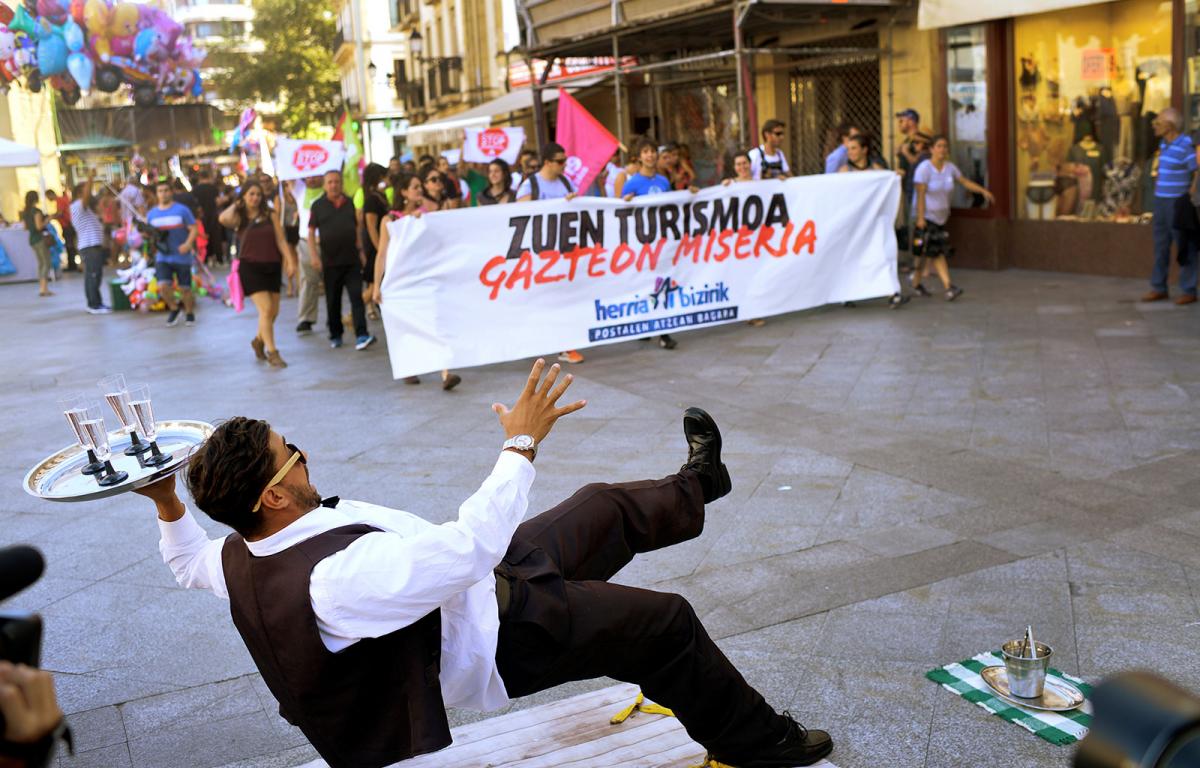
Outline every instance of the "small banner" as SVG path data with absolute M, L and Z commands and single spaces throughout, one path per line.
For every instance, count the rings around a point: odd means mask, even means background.
M 511 165 L 517 162 L 520 150 L 525 140 L 525 130 L 521 127 L 477 127 L 465 129 L 465 138 L 461 158 L 464 162 L 488 163 L 497 158 L 502 159 Z
M 635 198 L 632 202 L 592 197 L 487 206 L 407 217 L 390 223 L 382 308 L 393 375 L 397 378 L 443 369 L 501 362 L 791 312 L 831 303 L 888 296 L 899 290 L 894 220 L 901 192 L 897 174 L 878 171 L 742 183 Z
M 592 115 L 564 89 L 559 89 L 559 101 L 557 115 L 556 142 L 563 147 L 567 156 L 567 161 L 564 173 L 570 181 L 573 189 L 581 194 L 585 193 L 597 175 L 606 165 L 619 145 L 618 140 Z
M 278 138 L 275 145 L 275 165 L 277 176 L 281 181 L 322 175 L 329 171 L 341 171 L 345 153 L 342 141 L 301 140 Z

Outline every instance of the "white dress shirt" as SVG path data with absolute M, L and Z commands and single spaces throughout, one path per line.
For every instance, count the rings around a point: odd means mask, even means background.
M 364 638 L 379 637 L 410 625 L 436 608 L 441 608 L 442 651 L 440 681 L 445 705 L 487 711 L 507 706 L 509 699 L 495 662 L 499 624 L 493 569 L 500 563 L 528 507 L 528 492 L 536 474 L 530 462 L 519 454 L 505 450 L 478 491 L 460 506 L 458 519 L 437 526 L 407 512 L 344 499 L 333 509 L 319 507 L 270 537 L 245 543 L 254 557 L 275 554 L 319 534 L 343 526 L 361 523 L 382 529 L 362 536 L 344 549 L 319 562 L 311 571 L 310 594 L 322 643 L 335 653 Z M 225 539 L 211 540 L 188 511 L 176 522 L 160 521 L 160 551 L 182 587 L 209 589 L 228 600 L 221 555 Z

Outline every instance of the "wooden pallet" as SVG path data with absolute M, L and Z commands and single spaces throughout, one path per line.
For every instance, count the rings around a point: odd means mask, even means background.
M 397 768 L 684 768 L 704 762 L 705 750 L 690 739 L 676 718 L 638 712 L 619 725 L 610 725 L 610 717 L 635 701 L 638 691 L 637 686 L 622 684 L 466 725 L 453 729 L 453 744 L 446 749 L 396 764 Z M 316 760 L 298 768 L 328 768 L 324 761 Z M 831 762 L 823 761 L 816 765 L 820 768 L 837 768 Z

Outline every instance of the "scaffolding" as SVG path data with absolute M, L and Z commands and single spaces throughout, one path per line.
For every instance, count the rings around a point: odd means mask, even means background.
M 759 126 L 754 94 L 754 75 L 767 70 L 786 70 L 789 76 L 790 120 L 793 124 L 791 155 L 798 161 L 797 170 L 815 171 L 816 157 L 825 157 L 830 129 L 842 120 L 853 122 L 882 142 L 885 123 L 880 114 L 892 114 L 893 70 L 891 33 L 899 0 L 852 0 L 837 7 L 840 13 L 871 7 L 886 14 L 885 23 L 869 33 L 797 46 L 745 44 L 747 40 L 778 40 L 780 27 L 807 20 L 803 10 L 817 4 L 776 0 L 742 0 L 704 5 L 683 12 L 634 21 L 623 20 L 621 0 L 579 5 L 549 18 L 554 24 L 609 8 L 609 28 L 565 40 L 540 45 L 530 7 L 545 6 L 555 0 L 516 0 L 525 31 L 525 55 L 550 59 L 541 77 L 532 83 L 536 140 L 540 146 L 547 142 L 546 114 L 541 94 L 555 60 L 571 56 L 611 56 L 615 67 L 606 75 L 611 79 L 616 108 L 617 138 L 625 145 L 629 124 L 625 110 L 627 84 L 639 77 L 651 90 L 656 126 L 665 125 L 663 97 L 690 83 L 715 83 L 719 93 L 732 93 L 735 111 L 736 145 L 745 148 L 757 142 Z M 755 69 L 751 61 L 757 56 L 772 56 L 774 64 Z M 639 64 L 622 67 L 622 56 L 637 55 Z M 582 77 L 555 77 L 555 87 Z M 886 146 L 889 155 L 894 139 L 889 129 Z M 716 116 L 720 104 L 707 104 Z M 831 7 L 822 3 L 822 13 Z

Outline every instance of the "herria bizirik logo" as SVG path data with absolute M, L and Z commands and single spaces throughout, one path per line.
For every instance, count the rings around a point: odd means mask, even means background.
M 635 295 L 631 299 L 622 301 L 594 301 L 595 320 L 600 323 L 617 322 L 612 325 L 604 325 L 589 329 L 589 342 L 657 334 L 680 329 L 737 320 L 738 308 L 731 305 L 730 288 L 724 281 L 698 286 L 682 286 L 669 276 L 655 277 L 654 289 L 645 296 Z M 668 316 L 663 313 L 682 309 L 691 311 Z

